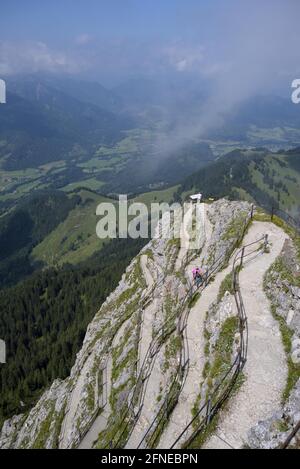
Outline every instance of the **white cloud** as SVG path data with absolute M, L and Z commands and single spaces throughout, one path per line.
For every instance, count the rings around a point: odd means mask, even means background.
M 83 63 L 76 59 L 72 55 L 62 51 L 57 51 L 50 49 L 44 42 L 24 42 L 20 43 L 4 41 L 0 43 L 0 73 L 3 75 L 15 74 L 20 72 L 31 73 L 42 71 L 57 72 L 63 72 L 76 73 L 83 68 Z
M 86 33 L 85 33 L 78 35 L 75 39 L 75 44 L 80 45 L 86 45 L 92 42 L 93 38 L 92 36 Z
M 196 71 L 200 69 L 203 63 L 204 57 L 204 47 L 200 45 L 187 44 L 182 41 L 177 41 L 166 46 L 162 49 L 162 53 L 166 60 L 166 64 L 174 68 L 179 72 L 186 71 Z
M 186 70 L 187 66 L 188 66 L 188 62 L 187 59 L 183 59 L 178 62 L 177 61 L 176 68 L 178 71 L 182 71 Z

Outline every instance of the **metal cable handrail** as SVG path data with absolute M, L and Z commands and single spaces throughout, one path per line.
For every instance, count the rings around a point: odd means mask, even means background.
M 171 402 L 172 408 L 170 409 L 168 405 L 170 401 L 169 396 L 170 390 L 159 410 L 149 426 L 147 431 L 140 442 L 137 448 L 139 448 L 150 432 L 156 421 L 158 420 L 157 427 L 163 419 L 165 411 L 169 415 L 178 401 L 179 395 L 184 384 L 187 373 L 187 367 L 189 364 L 189 352 L 188 341 L 186 333 L 186 328 L 189 311 L 183 309 L 182 312 L 187 312 L 183 315 L 184 319 L 184 323 L 182 328 L 185 332 L 185 337 L 181 336 L 187 348 L 188 359 L 183 361 L 182 359 L 182 355 L 185 348 L 181 348 L 181 351 L 179 363 L 175 376 L 171 384 L 170 389 L 176 388 L 176 385 L 179 377 L 183 374 L 180 387 L 177 391 L 178 395 L 174 403 Z M 227 256 L 227 254 L 218 257 L 211 267 L 207 270 L 205 279 L 199 287 L 192 283 L 187 293 L 182 302 L 182 308 L 186 305 L 187 300 L 191 298 L 195 292 L 202 292 L 208 284 L 210 279 L 214 274 L 223 264 Z M 237 242 L 236 239 L 233 249 Z M 178 320 L 181 321 L 181 315 Z M 188 254 L 187 252 L 186 258 L 188 258 Z M 162 409 L 164 413 L 160 413 Z M 149 445 L 152 447 L 153 443 Z M 153 433 L 155 433 L 155 429 Z
M 248 330 L 247 319 L 242 296 L 239 284 L 239 269 L 235 268 L 233 270 L 233 283 L 237 308 L 239 312 L 240 324 L 241 352 L 236 358 L 232 366 L 223 379 L 223 383 L 235 365 L 238 358 L 239 366 L 237 366 L 230 382 L 214 406 L 203 421 L 198 428 L 185 443 L 183 447 L 187 448 L 192 442 L 205 428 L 211 419 L 221 407 L 230 394 L 241 371 L 244 367 L 247 355 L 248 341 Z M 271 221 L 273 221 L 273 217 L 277 214 L 291 226 L 296 230 L 299 235 L 300 231 L 300 222 L 296 220 L 289 214 L 278 208 L 273 207 L 267 208 L 262 205 L 262 206 L 270 215 Z M 208 408 L 209 404 L 210 403 L 206 402 L 176 440 L 171 447 L 171 450 L 178 442 L 199 416 L 203 410 Z M 290 444 L 300 429 L 300 420 L 281 446 L 282 449 L 286 449 Z M 244 247 L 240 252 L 242 259 L 249 256 L 255 252 L 254 250 L 244 255 Z M 248 247 L 262 240 L 259 240 L 247 245 Z M 234 264 L 236 264 L 239 252 L 235 258 Z M 243 330 L 245 326 L 246 336 L 244 338 Z M 264 241 L 267 242 L 267 237 Z M 220 384 L 216 387 L 219 388 Z
M 139 416 L 143 406 L 145 395 L 146 390 L 146 386 L 148 379 L 151 374 L 154 363 L 153 359 L 158 352 L 164 342 L 166 338 L 172 334 L 176 328 L 176 325 L 174 324 L 174 320 L 177 316 L 177 310 L 176 313 L 167 319 L 163 325 L 161 330 L 162 332 L 154 337 L 146 352 L 140 372 L 131 398 L 124 415 L 120 423 L 121 426 L 127 417 L 129 412 L 133 410 L 133 401 L 136 399 L 135 394 L 135 390 L 138 389 L 137 383 L 141 382 L 143 387 L 141 392 L 139 389 L 139 394 L 138 398 L 139 406 L 138 411 L 133 415 L 135 424 Z M 116 448 L 120 442 L 123 436 L 126 432 L 130 421 L 127 421 L 125 428 L 123 428 L 122 432 L 117 441 L 113 447 Z M 127 436 L 126 440 L 128 440 L 133 428 L 132 428 L 130 433 Z M 145 378 L 145 371 L 147 371 Z
M 91 427 L 97 416 L 99 411 L 99 407 L 96 406 L 91 417 L 89 421 L 86 425 L 86 428 L 80 433 L 76 439 L 67 444 L 67 449 L 74 447 L 77 447 L 88 432 Z M 102 386 L 102 395 L 106 394 L 105 395 L 105 402 L 102 404 L 101 409 L 104 409 L 107 403 L 108 398 L 107 385 L 107 365 L 109 357 L 108 352 L 111 343 L 114 337 L 117 332 L 117 328 L 116 331 L 112 334 L 110 339 L 105 349 L 106 361 L 105 359 L 104 365 L 101 369 L 102 373 L 106 373 L 106 378 Z M 151 288 L 149 293 L 142 299 L 142 303 L 141 308 L 145 305 L 153 293 L 154 289 L 165 281 L 165 275 L 163 278 Z M 123 315 L 120 321 L 122 324 L 126 318 L 126 313 L 123 320 Z
M 279 208 L 273 206 L 270 208 L 266 208 L 263 204 L 262 207 L 263 208 L 271 214 L 271 220 L 273 220 L 274 215 L 276 215 L 280 218 L 281 218 L 294 228 L 299 232 L 300 230 L 300 221 L 296 219 L 287 212 L 286 212 Z
M 241 261 L 253 253 L 253 250 L 245 255 L 245 248 L 249 247 L 257 243 L 260 243 L 268 238 L 264 236 L 258 240 L 243 247 L 235 256 L 233 263 L 232 274 L 232 278 L 234 293 L 238 314 L 239 322 L 240 346 L 235 357 L 233 362 L 230 367 L 222 378 L 214 388 L 210 396 L 173 443 L 170 449 L 173 449 L 191 427 L 199 418 L 203 414 L 202 419 L 197 428 L 183 445 L 182 448 L 188 448 L 197 436 L 206 429 L 207 426 L 228 397 L 235 384 L 238 377 L 246 362 L 248 343 L 248 330 L 247 319 L 241 293 L 239 285 L 239 273 Z M 232 372 L 232 377 L 219 397 L 219 391 L 222 386 L 227 380 Z M 216 402 L 214 403 L 215 398 L 217 398 Z
M 185 308 L 183 316 L 183 323 L 181 327 L 180 326 L 181 316 L 179 319 L 179 334 L 184 345 L 181 347 L 179 361 L 179 366 L 178 366 L 173 380 L 170 386 L 169 391 L 162 404 L 158 412 L 144 435 L 137 448 L 138 449 L 140 448 L 143 442 L 147 439 L 148 435 L 158 419 L 159 419 L 156 428 L 160 425 L 165 413 L 169 414 L 177 403 L 178 397 L 175 396 L 175 401 L 172 401 L 169 397 L 170 394 L 172 398 L 172 393 L 173 389 L 176 391 L 176 388 L 179 383 L 179 388 L 177 392 L 180 393 L 185 381 L 189 364 L 189 349 L 184 346 L 188 343 L 185 337 L 186 333 L 186 328 L 188 316 L 188 310 Z M 157 438 L 156 436 L 153 443 L 149 443 L 151 448 Z M 155 430 L 149 437 L 155 436 Z M 161 409 L 163 411 L 161 414 Z
M 166 322 L 162 325 L 162 333 L 154 337 L 148 349 L 143 362 L 140 373 L 140 377 L 143 373 L 143 369 L 147 364 L 148 356 L 149 354 L 151 359 L 157 354 L 159 350 L 161 345 L 164 341 L 176 328 L 174 324 L 174 320 L 177 316 L 177 311 L 172 317 L 168 318 Z M 204 285 L 203 289 L 207 286 L 209 279 L 213 274 L 217 270 L 220 268 L 220 261 L 223 261 L 223 256 L 220 256 L 207 271 L 206 276 L 205 283 L 200 285 L 199 289 Z M 146 386 L 143 386 L 142 395 L 139 399 L 141 403 L 138 411 L 135 415 L 135 424 L 139 417 L 144 401 L 145 394 L 146 390 L 147 383 L 146 381 Z M 127 430 L 129 422 L 128 421 L 118 440 L 114 447 L 118 447 L 118 443 L 119 443 L 123 435 Z M 185 304 L 186 299 L 193 293 L 193 286 L 191 285 L 182 303 Z M 124 417 L 121 422 L 122 425 L 127 416 L 129 411 L 132 409 L 131 401 L 126 409 L 126 413 Z M 165 279 L 165 275 L 159 284 L 154 285 L 149 297 L 153 292 Z M 154 363 L 153 361 L 152 367 L 150 363 L 150 372 L 148 372 L 147 378 L 150 376 Z M 130 430 L 132 431 L 127 436 L 127 442 L 129 437 L 132 432 L 134 427 Z M 170 322 L 171 327 L 169 330 L 167 327 Z M 157 338 L 158 345 L 154 342 Z M 253 207 L 251 211 L 251 217 L 253 213 Z M 137 383 L 134 388 L 137 389 Z M 146 380 L 142 380 L 143 384 Z M 109 447 L 112 447 L 111 443 Z M 152 353 L 152 348 L 154 350 Z M 139 381 L 139 377 L 137 381 Z M 131 400 L 132 402 L 133 396 Z
M 169 336 L 176 328 L 176 326 L 160 334 L 154 338 L 147 351 L 139 374 L 131 400 L 127 408 L 124 417 L 121 422 L 121 426 L 126 419 L 130 411 L 134 413 L 133 426 L 126 440 L 127 441 L 139 417 L 143 405 L 148 379 L 152 371 L 151 364 L 148 374 L 144 380 L 146 384 L 140 392 L 140 404 L 137 414 L 134 410 L 132 404 L 135 390 L 139 381 L 142 377 L 143 368 L 147 365 L 146 361 L 150 358 L 153 368 L 154 362 L 153 357 L 158 353 L 160 346 L 155 351 L 155 347 L 152 347 L 154 339 L 159 342 Z M 268 209 L 262 205 L 262 206 L 271 216 L 271 220 L 273 220 L 273 216 L 279 213 L 285 214 L 281 218 L 288 220 L 288 223 L 299 232 L 300 228 L 300 223 L 295 220 L 292 216 L 281 210 L 273 207 Z M 224 260 L 228 258 L 228 251 L 225 255 L 221 255 L 207 270 L 207 277 L 205 280 L 204 289 L 209 280 L 218 269 L 224 264 Z M 228 396 L 232 388 L 228 386 L 219 398 L 217 403 L 212 406 L 208 415 L 212 416 L 208 420 L 216 413 Z M 241 292 L 238 286 L 235 298 L 239 305 L 241 316 L 247 326 L 247 319 L 245 313 Z M 243 237 L 249 222 L 253 215 L 253 207 L 252 205 L 251 214 L 247 216 L 242 233 L 235 242 L 233 248 L 237 246 Z M 235 360 L 230 369 L 226 374 L 225 378 L 236 368 L 230 381 L 234 384 L 241 370 L 235 367 L 236 363 Z M 246 329 L 246 342 L 242 336 L 241 343 L 241 353 L 239 357 L 247 356 L 248 332 Z M 144 305 L 151 297 L 155 289 L 166 280 L 164 275 L 160 282 L 153 285 L 152 289 L 144 299 Z M 116 448 L 122 437 L 127 430 L 130 420 L 129 420 L 124 429 L 115 446 Z M 180 439 L 194 421 L 195 417 L 184 430 L 180 436 Z M 218 383 L 211 397 L 218 391 L 222 383 Z M 165 326 L 167 326 L 168 321 L 174 321 L 174 315 L 166 321 Z M 262 240 L 263 239 L 250 243 L 247 247 Z M 206 403 L 200 410 L 199 413 L 206 407 Z M 178 438 L 171 447 L 172 448 L 176 445 Z M 248 253 L 245 257 L 249 256 L 252 253 Z M 200 433 L 201 429 L 197 432 L 197 436 Z M 187 313 L 186 318 L 189 317 Z M 111 445 L 107 447 L 113 447 Z M 191 292 L 189 291 L 187 295 Z
M 143 404 L 146 390 L 144 384 L 151 373 L 152 369 L 152 365 L 154 365 L 153 357 L 157 354 L 161 345 L 161 340 L 163 342 L 176 328 L 173 322 L 177 315 L 177 311 L 175 314 L 168 318 L 162 326 L 162 334 L 158 333 L 154 336 L 152 341 L 148 348 L 144 358 L 143 363 L 136 381 L 130 401 L 125 409 L 124 414 L 119 425 L 122 428 L 123 423 L 127 420 L 125 427 L 123 428 L 120 436 L 114 446 L 112 441 L 104 448 L 116 448 L 121 440 L 124 434 L 126 434 L 130 420 L 128 420 L 129 414 L 132 413 L 133 423 L 135 424 L 140 414 Z M 143 300 L 144 307 L 152 296 L 154 292 L 159 286 L 165 282 L 165 278 L 169 274 L 165 273 L 159 282 L 154 284 L 149 292 Z M 138 402 L 142 402 L 139 406 L 138 412 L 133 411 L 136 406 L 135 400 L 138 399 Z M 149 368 L 146 378 L 144 376 L 146 367 L 147 371 L 147 365 Z M 142 384 L 142 391 L 139 390 L 138 384 Z M 137 399 L 135 393 L 136 389 L 139 391 Z M 127 441 L 133 429 L 127 435 L 126 441 Z
M 300 234 L 300 220 L 297 220 L 288 213 L 276 207 L 272 206 L 271 209 L 266 207 L 262 204 L 262 208 L 268 212 L 269 212 L 272 222 L 273 220 L 274 214 L 278 216 L 288 223 L 292 228 L 294 228 L 298 235 Z M 290 433 L 287 437 L 284 442 L 280 447 L 280 449 L 287 449 L 291 443 L 293 439 L 300 430 L 300 421 L 298 421 L 298 422 Z
M 146 389 L 151 371 L 152 358 L 157 354 L 162 344 L 165 340 L 176 328 L 174 324 L 174 320 L 177 316 L 177 310 L 162 326 L 162 332 L 157 334 L 153 339 L 147 350 L 140 372 L 136 382 L 132 396 L 123 416 L 120 423 L 120 427 L 122 428 L 123 423 L 127 420 L 126 424 L 117 440 L 115 444 L 111 441 L 109 443 L 105 448 L 118 448 L 120 443 L 125 444 L 128 440 L 139 417 L 144 401 Z M 222 255 L 207 269 L 205 282 L 199 288 L 206 287 L 211 277 L 221 266 L 227 257 L 227 253 Z M 138 411 L 133 413 L 132 420 L 133 418 L 133 425 L 131 431 L 127 433 L 127 430 L 130 423 L 130 419 L 128 419 L 129 414 L 133 409 L 133 403 L 135 399 L 135 390 L 139 388 L 138 384 L 141 380 L 142 384 L 142 391 L 139 392 L 140 396 L 140 405 Z M 253 215 L 253 205 L 246 218 L 242 232 L 242 237 L 240 234 L 231 247 L 232 251 L 242 238 L 250 220 Z M 143 378 L 144 372 L 144 367 L 147 367 L 148 358 L 150 355 L 150 372 L 148 371 L 146 378 Z M 160 282 L 153 287 L 147 298 L 151 297 L 155 289 L 165 280 L 165 275 Z M 190 288 L 186 296 L 183 300 L 183 304 L 185 303 L 186 299 L 190 294 Z M 121 442 L 124 435 L 126 435 L 126 441 Z
M 175 314 L 168 318 L 162 327 L 162 334 L 158 333 L 153 339 L 147 351 L 138 377 L 135 384 L 131 399 L 126 408 L 120 423 L 121 429 L 123 424 L 126 420 L 126 424 L 114 446 L 112 441 L 104 448 L 117 448 L 127 430 L 131 420 L 129 416 L 130 412 L 133 422 L 133 426 L 131 430 L 127 435 L 124 445 L 129 438 L 138 419 L 144 403 L 145 394 L 149 376 L 150 376 L 154 363 L 153 358 L 158 352 L 162 344 L 165 340 L 176 328 L 174 321 L 177 316 L 177 310 Z M 214 273 L 219 270 L 226 260 L 228 256 L 228 251 L 224 255 L 220 255 L 208 269 L 207 268 L 205 281 L 196 290 L 203 290 L 207 285 Z M 242 232 L 229 249 L 231 253 L 243 237 L 249 222 L 253 215 L 253 204 L 251 210 L 246 217 Z M 155 289 L 159 286 L 164 283 L 166 277 L 166 273 L 158 283 L 154 284 L 148 294 L 142 299 L 142 305 L 146 304 L 152 296 Z M 187 299 L 194 293 L 194 286 L 192 285 L 189 289 L 181 304 L 184 305 Z M 136 399 L 135 392 L 138 389 L 138 401 L 140 404 L 137 412 L 134 411 L 134 404 Z M 147 371 L 147 364 L 149 369 L 146 378 L 144 377 L 145 367 Z M 142 383 L 142 391 L 139 390 L 138 384 Z M 82 439 L 82 435 L 80 435 L 76 444 Z M 107 358 L 104 369 L 105 370 L 107 366 L 108 356 Z M 91 420 L 92 422 L 97 414 L 95 413 Z M 105 382 L 106 390 L 107 395 L 107 382 Z M 88 432 L 89 428 L 87 428 L 84 434 Z M 70 444 L 74 447 L 74 441 Z
M 138 446 L 138 449 L 148 435 L 151 429 L 158 419 L 157 427 L 164 418 L 164 412 L 161 413 L 161 410 L 166 409 L 168 415 L 170 414 L 178 400 L 180 392 L 185 381 L 183 381 L 177 394 L 178 394 L 174 404 L 171 402 L 172 407 L 169 411 L 168 406 L 168 394 L 158 412 L 152 421 L 146 433 L 143 437 Z M 209 268 L 206 273 L 205 282 L 200 286 L 198 290 L 201 288 L 201 291 L 207 286 L 210 279 L 218 269 L 219 270 L 223 264 L 224 265 L 228 257 L 228 250 L 226 253 L 220 256 Z M 243 238 L 246 231 L 249 223 L 253 216 L 253 212 L 254 208 L 252 204 L 251 211 L 247 215 L 241 232 L 237 239 L 235 239 L 229 251 L 232 252 L 235 248 L 240 242 Z M 182 371 L 181 366 L 181 360 L 170 389 L 173 387 L 176 389 L 177 379 Z M 183 301 L 183 306 L 189 296 L 190 298 L 190 292 L 189 290 L 186 296 Z M 187 322 L 188 316 L 188 312 L 185 317 Z M 152 433 L 155 434 L 155 429 Z

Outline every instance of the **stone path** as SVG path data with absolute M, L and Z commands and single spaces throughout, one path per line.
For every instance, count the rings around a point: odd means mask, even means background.
M 258 239 L 265 233 L 270 233 L 271 253 L 256 257 L 246 264 L 240 275 L 241 288 L 247 314 L 251 316 L 249 320 L 249 333 L 253 332 L 249 345 L 249 360 L 248 367 L 252 370 L 251 377 L 252 384 L 243 399 L 248 406 L 245 414 L 249 413 L 254 423 L 265 415 L 264 411 L 268 411 L 276 406 L 280 401 L 281 392 L 285 383 L 286 375 L 285 357 L 277 324 L 271 314 L 269 305 L 262 290 L 263 275 L 279 254 L 283 245 L 285 238 L 284 232 L 270 223 L 253 222 L 242 244 L 247 244 Z M 205 362 L 204 349 L 205 344 L 203 333 L 205 315 L 210 305 L 216 298 L 222 281 L 231 270 L 232 266 L 232 261 L 227 268 L 216 275 L 214 281 L 202 292 L 201 296 L 190 312 L 187 327 L 190 356 L 190 368 L 179 401 L 161 438 L 159 448 L 169 448 L 192 418 L 191 408 L 199 392 L 202 373 Z M 224 443 L 217 437 L 213 437 L 208 447 L 224 447 Z M 221 438 L 227 438 L 233 423 L 231 420 L 223 431 L 219 429 Z M 244 415 L 243 419 L 245 429 L 239 442 L 244 441 L 246 432 L 251 426 Z M 240 422 L 239 403 L 235 417 Z M 229 438 L 232 445 L 237 445 L 237 441 Z M 265 353 L 263 361 L 259 362 L 261 353 Z M 265 391 L 262 395 L 261 385 L 265 386 Z M 281 371 L 275 372 L 279 365 Z M 264 340 L 268 335 L 268 341 Z M 268 397 L 271 391 L 272 397 Z M 252 313 L 255 309 L 256 313 Z
M 198 301 L 190 311 L 187 326 L 187 333 L 189 350 L 190 364 L 188 374 L 177 405 L 172 414 L 169 423 L 160 440 L 159 448 L 165 449 L 170 448 L 183 429 L 189 422 L 192 418 L 191 409 L 200 391 L 200 385 L 202 378 L 202 373 L 205 362 L 205 358 L 204 351 L 205 343 L 203 335 L 205 315 L 211 303 L 216 299 L 216 295 L 218 291 L 222 281 L 231 269 L 229 266 L 227 269 L 217 274 L 213 283 L 209 284 L 203 291 Z
M 281 396 L 286 382 L 287 374 L 286 359 L 278 324 L 271 314 L 269 302 L 263 290 L 263 278 L 266 271 L 273 263 L 280 253 L 287 235 L 278 227 L 270 223 L 254 222 L 251 229 L 245 238 L 245 244 L 251 242 L 255 233 L 258 237 L 263 232 L 268 233 L 271 246 L 270 253 L 257 257 L 244 266 L 240 274 L 240 285 L 248 321 L 249 335 L 248 356 L 244 372 L 246 379 L 238 393 L 229 401 L 228 408 L 221 414 L 219 424 L 215 435 L 206 443 L 205 448 L 241 448 L 246 441 L 247 431 L 260 420 L 264 420 L 275 410 L 280 407 Z
M 161 351 L 155 359 L 149 382 L 146 389 L 144 404 L 139 420 L 138 420 L 127 444 L 127 448 L 137 448 L 138 445 L 153 419 L 157 411 L 157 397 L 160 392 L 159 384 L 163 381 L 164 377 L 162 374 L 159 362 L 159 357 L 163 356 L 164 348 L 162 347 Z M 187 228 L 191 218 L 192 213 L 192 209 L 189 209 L 185 215 L 184 221 L 182 225 L 181 236 L 181 246 L 175 265 L 175 271 L 181 268 L 182 263 L 189 248 L 189 234 Z M 149 307 L 149 325 L 152 329 L 150 315 L 154 313 L 156 305 L 155 306 L 155 300 Z M 203 222 L 202 234 L 203 232 L 201 243 L 205 245 L 205 235 L 204 224 Z M 201 204 L 201 209 L 203 213 L 203 220 L 205 215 L 205 208 L 204 204 Z M 191 264 L 187 269 L 187 273 L 192 271 Z M 200 333 L 198 327 L 196 334 Z M 211 229 L 211 226 L 209 226 L 209 233 Z M 196 348 L 194 353 L 197 353 Z

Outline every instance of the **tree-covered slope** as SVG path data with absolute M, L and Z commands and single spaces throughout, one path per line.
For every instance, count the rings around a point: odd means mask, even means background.
M 185 180 L 178 190 L 177 197 L 182 197 L 186 194 L 193 191 L 201 191 L 205 197 L 217 198 L 225 196 L 253 200 L 262 205 L 274 205 L 295 215 L 299 212 L 300 188 L 300 148 L 284 152 L 273 153 L 263 149 L 247 151 L 236 150 L 220 158 L 215 162 L 200 170 Z
M 65 378 L 68 374 L 82 343 L 88 324 L 102 303 L 117 284 L 126 267 L 142 246 L 143 240 L 117 240 L 105 245 L 101 252 L 76 267 L 52 268 L 36 273 L 17 285 L 0 291 L 0 337 L 6 341 L 7 354 L 5 366 L 0 368 L 0 427 L 2 419 L 31 407 L 43 389 L 56 378 Z
M 40 192 L 29 198 L 23 203 L 13 210 L 0 218 L 0 286 L 9 285 L 14 283 L 31 273 L 35 269 L 30 256 L 33 247 L 42 241 L 59 223 L 65 219 L 71 209 L 75 207 L 80 200 L 78 196 L 69 197 L 62 192 L 56 191 L 50 191 L 48 192 Z

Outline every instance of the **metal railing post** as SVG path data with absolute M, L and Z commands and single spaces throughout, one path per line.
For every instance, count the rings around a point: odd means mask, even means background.
M 240 269 L 242 267 L 243 263 L 244 254 L 245 250 L 245 247 L 243 247 L 242 250 L 240 264 Z
M 265 235 L 264 244 L 264 251 L 266 251 L 268 246 L 268 234 Z
M 211 416 L 210 418 L 211 408 L 211 401 L 209 398 L 207 406 L 206 423 L 207 426 L 210 422 Z
M 281 446 L 280 448 L 282 449 L 286 449 L 289 446 L 293 439 L 300 430 L 300 420 L 296 425 L 294 429 L 292 431 L 288 436 L 284 442 Z

